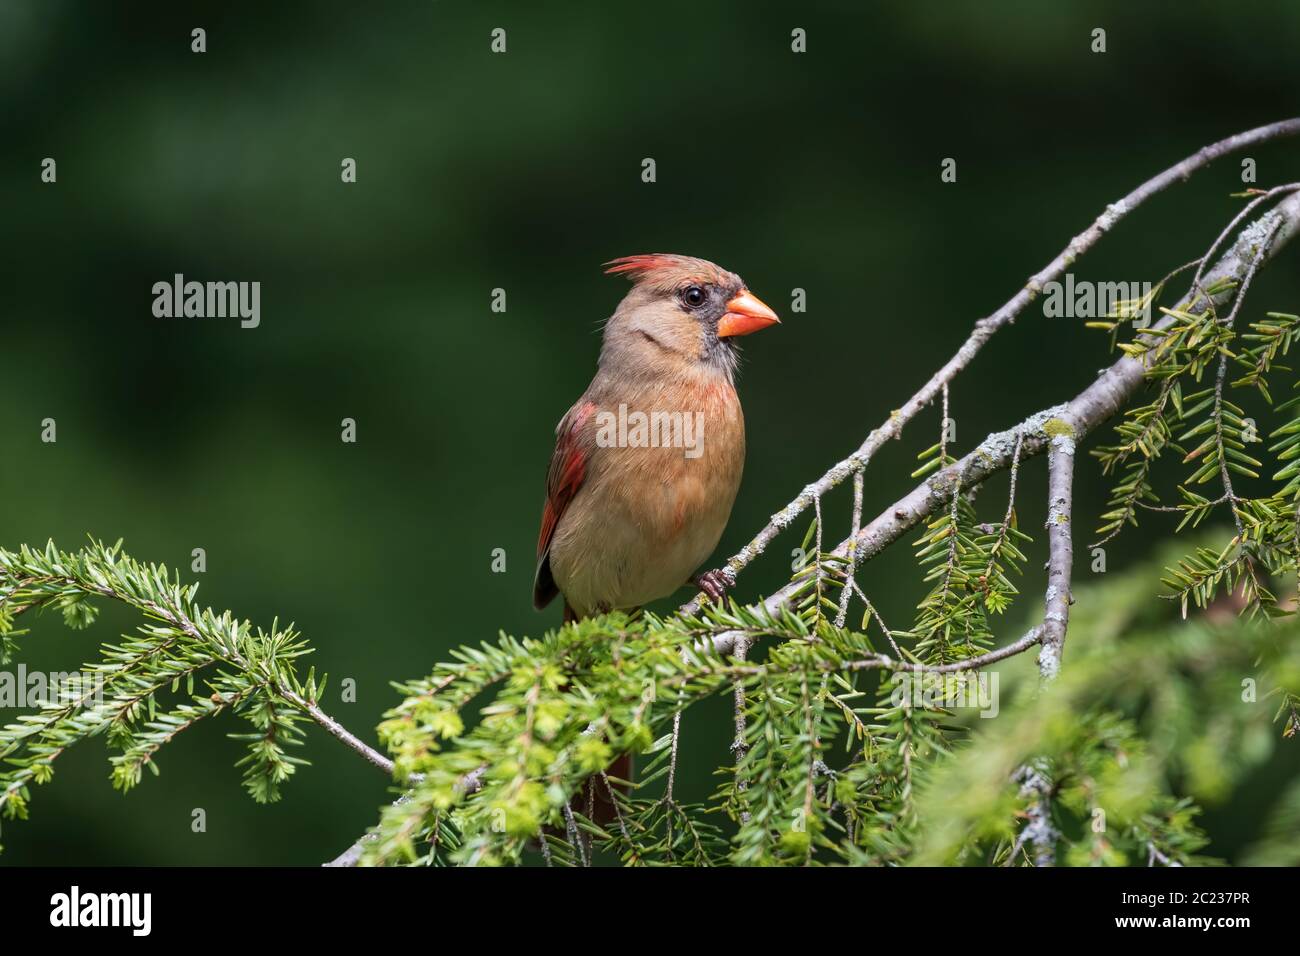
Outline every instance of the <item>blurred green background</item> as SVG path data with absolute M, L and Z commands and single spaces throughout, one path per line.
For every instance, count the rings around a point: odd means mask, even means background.
M 1294 3 L 702 3 L 608 4 L 102 3 L 0 1 L 0 154 L 2 546 L 123 538 L 130 554 L 188 569 L 192 548 L 207 549 L 201 599 L 259 622 L 294 619 L 317 649 L 313 662 L 332 676 L 327 710 L 366 739 L 396 695 L 388 681 L 422 675 L 454 645 L 555 626 L 560 610 L 532 611 L 533 549 L 554 425 L 592 375 L 602 322 L 626 289 L 599 266 L 615 256 L 665 250 L 707 257 L 741 274 L 785 323 L 748 341 L 740 388 L 751 435 L 746 478 L 717 559 L 733 552 L 800 488 L 854 448 L 955 349 L 975 319 L 995 309 L 1113 199 L 1209 141 L 1300 112 L 1300 6 Z M 223 717 L 167 747 L 153 778 L 124 799 L 109 788 L 103 748 L 93 743 L 61 758 L 54 782 L 35 791 L 30 822 L 5 825 L 2 864 L 315 864 L 336 854 L 376 818 L 387 784 L 354 754 L 312 730 L 303 768 L 276 806 L 256 807 L 239 787 L 240 721 Z M 1111 360 L 1104 335 L 1030 311 L 992 343 L 952 390 L 959 449 L 1077 391 Z M 1240 158 L 1231 158 L 1150 202 L 1073 270 L 1080 279 L 1153 280 L 1200 253 L 1239 206 Z M 263 322 L 153 318 L 151 285 L 180 271 L 189 279 L 261 281 Z M 71 669 L 137 620 L 109 607 L 90 633 L 69 633 L 49 614 L 23 642 L 29 668 Z M 912 455 L 936 440 L 937 409 L 879 456 L 868 474 L 867 511 L 874 514 L 911 486 Z M 923 586 L 903 546 L 868 568 L 862 582 L 895 627 L 905 627 Z M 730 732 L 726 701 L 687 722 L 686 795 L 707 794 Z M 1211 812 L 1212 852 L 1230 858 L 1258 821 L 1263 784 Z M 1297 309 L 1300 250 L 1262 274 L 1252 300 L 1257 309 Z M 768 593 L 787 579 L 792 531 L 741 579 L 740 596 Z M 1300 179 L 1295 142 L 1254 149 L 1261 186 Z M 1079 527 L 1092 527 L 1107 486 L 1081 455 Z M 1023 473 L 1022 526 L 1041 527 L 1042 467 Z M 1110 548 L 1111 570 L 1150 547 L 1156 520 Z M 1029 575 L 1021 615 L 1038 608 L 1040 581 Z M 848 523 L 844 491 L 826 511 L 838 528 Z M 492 28 L 507 29 L 508 54 L 489 52 Z M 357 159 L 358 183 L 340 183 L 341 158 Z M 40 183 L 40 161 L 57 159 L 58 184 Z M 208 52 L 190 53 L 190 29 L 206 28 Z M 358 420 L 357 444 L 339 441 L 344 416 Z M 807 289 L 807 313 L 789 313 L 793 288 Z M 1092 28 L 1107 29 L 1107 53 L 1090 53 Z M 792 28 L 807 30 L 808 53 L 790 52 Z M 940 182 L 942 158 L 957 159 L 958 182 Z M 39 441 L 45 417 L 57 419 L 58 444 Z M 336 699 L 343 678 L 357 681 L 356 703 Z M 507 289 L 508 312 L 489 311 L 494 287 Z M 191 833 L 191 811 L 207 810 L 208 833 Z M 641 182 L 642 158 L 656 159 L 658 182 Z M 507 573 L 491 573 L 492 549 L 506 549 Z M 985 505 L 1000 513 L 1004 480 Z

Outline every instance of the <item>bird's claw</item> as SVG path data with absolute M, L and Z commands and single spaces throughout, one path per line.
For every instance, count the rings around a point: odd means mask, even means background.
M 734 578 L 726 568 L 703 572 L 694 578 L 692 583 L 696 586 L 715 604 L 721 603 L 728 588 L 734 585 Z

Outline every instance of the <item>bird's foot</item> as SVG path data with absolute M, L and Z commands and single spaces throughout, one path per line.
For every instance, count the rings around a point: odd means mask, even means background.
M 701 573 L 691 581 L 698 588 L 715 604 L 721 604 L 727 590 L 735 584 L 735 578 L 733 573 L 726 567 Z

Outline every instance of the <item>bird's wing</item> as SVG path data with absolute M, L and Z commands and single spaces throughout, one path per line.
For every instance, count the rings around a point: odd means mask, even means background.
M 544 608 L 559 593 L 549 566 L 549 550 L 558 522 L 583 483 L 590 449 L 590 435 L 584 428 L 596 410 L 596 404 L 583 398 L 579 400 L 566 414 L 557 427 L 557 440 L 548 471 L 546 496 L 537 548 L 537 566 L 534 584 L 534 605 L 539 609 Z

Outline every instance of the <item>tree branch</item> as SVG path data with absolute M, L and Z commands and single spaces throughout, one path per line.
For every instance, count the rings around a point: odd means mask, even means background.
M 1077 440 L 1086 436 L 1124 407 L 1145 381 L 1147 361 L 1123 356 L 1069 402 L 1036 412 L 1011 429 L 989 435 L 981 444 L 957 462 L 931 476 L 863 526 L 856 536 L 841 543 L 829 556 L 846 562 L 853 547 L 853 565 L 858 568 L 951 500 L 954 488 L 972 489 L 992 475 L 1009 467 L 1019 439 L 1022 459 L 1044 452 L 1049 438 L 1044 425 L 1056 418 L 1070 426 Z M 1237 241 L 1206 275 L 1210 286 L 1228 279 L 1233 283 L 1214 296 L 1198 300 L 1188 307 L 1193 314 L 1200 314 L 1213 303 L 1216 308 L 1232 300 L 1258 256 L 1257 269 L 1273 258 L 1300 230 L 1300 193 L 1293 193 L 1241 232 Z M 772 616 L 791 607 L 804 590 L 803 582 L 792 582 L 762 601 L 762 609 Z M 737 632 L 727 632 L 710 638 L 721 653 L 729 652 Z M 1177 321 L 1168 316 L 1153 324 L 1152 331 L 1159 332 Z
M 805 487 L 785 508 L 773 515 L 765 527 L 721 568 L 729 586 L 758 555 L 811 504 L 853 474 L 862 470 L 888 439 L 900 437 L 903 427 L 933 400 L 968 365 L 997 330 L 1011 323 L 1042 291 L 1045 285 L 1061 276 L 1080 256 L 1093 247 L 1114 225 L 1148 199 L 1176 183 L 1185 181 L 1195 172 L 1219 158 L 1249 146 L 1300 133 L 1300 118 L 1293 118 L 1239 133 L 1203 148 L 1140 185 L 1123 198 L 1108 206 L 1087 229 L 1075 236 L 1063 250 L 996 312 L 976 322 L 968 337 L 954 355 L 902 407 L 892 412 L 887 420 L 870 433 L 859 449 L 826 472 L 821 478 Z M 699 594 L 680 608 L 683 614 L 697 614 L 705 595 Z
M 1049 503 L 1047 521 L 1049 553 L 1042 646 L 1038 662 L 1043 681 L 1051 681 L 1059 671 L 1068 622 L 1071 601 L 1072 543 L 1072 484 L 1076 444 L 1073 430 L 1062 422 L 1047 425 L 1051 434 L 1048 455 L 1049 486 L 1048 491 Z
M 252 669 L 233 643 L 224 642 L 202 632 L 198 625 L 181 608 L 163 605 L 156 601 L 120 591 L 105 584 L 88 583 L 70 575 L 59 575 L 46 580 L 126 604 L 183 632 L 192 639 L 207 644 L 215 654 L 219 653 L 233 664 L 250 673 Z M 391 777 L 395 768 L 392 761 L 357 737 L 322 710 L 316 702 L 309 701 L 272 675 L 261 675 L 264 681 L 274 686 L 277 693 L 309 716 L 318 724 L 373 765 Z
M 394 771 L 394 765 L 391 760 L 358 738 L 326 713 L 313 701 L 308 701 L 278 680 L 267 678 L 273 682 L 278 693 L 308 715 L 332 735 L 390 777 Z M 134 606 L 173 625 L 197 640 L 206 640 L 197 626 L 184 612 L 164 607 L 152 601 L 141 601 L 106 587 L 98 587 L 98 592 L 102 595 Z M 248 665 L 236 648 L 231 647 L 228 652 L 235 663 L 248 670 Z M 77 584 L 74 580 L 68 578 L 69 584 Z
M 346 868 L 358 866 L 367 846 L 377 840 L 377 833 L 373 829 L 368 831 L 334 859 L 322 864 L 323 867 Z M 466 795 L 476 793 L 482 786 L 482 781 L 487 769 L 485 765 L 464 776 L 459 786 Z M 414 791 L 407 790 L 392 803 L 395 807 L 410 801 Z M 411 784 L 418 784 L 421 778 L 418 774 L 410 779 Z

